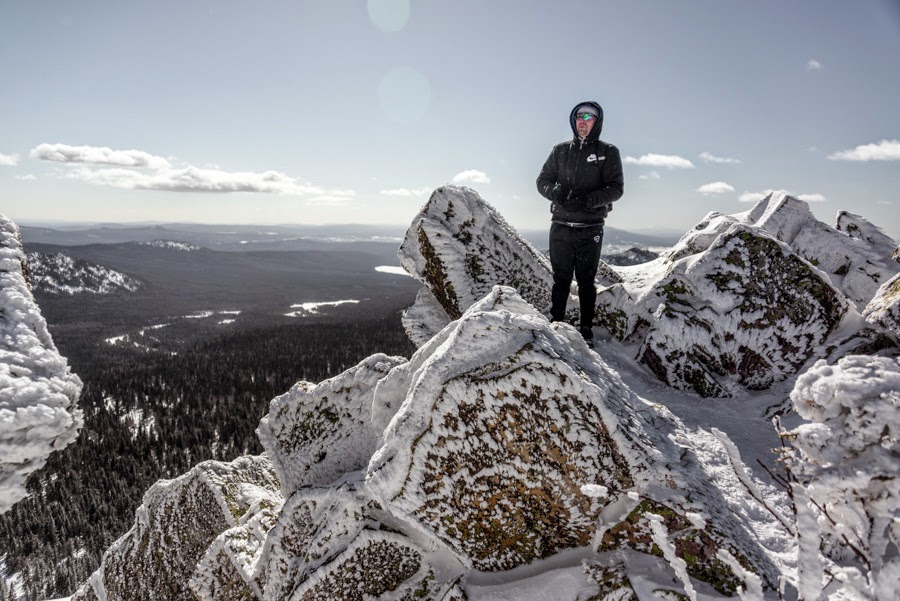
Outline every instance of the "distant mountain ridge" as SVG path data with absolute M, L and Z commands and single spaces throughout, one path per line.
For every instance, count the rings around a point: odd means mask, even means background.
M 248 225 L 175 224 L 148 225 L 108 224 L 87 227 L 83 225 L 68 227 L 58 224 L 54 227 L 20 226 L 24 244 L 49 244 L 65 246 L 131 242 L 149 242 L 160 239 L 187 243 L 218 250 L 296 250 L 323 249 L 349 245 L 397 245 L 403 238 L 407 226 L 333 225 L 322 226 L 284 225 L 270 226 Z M 678 240 L 680 234 L 643 232 L 630 232 L 606 226 L 603 246 L 609 250 L 637 246 L 647 248 L 668 248 Z M 520 235 L 539 248 L 547 247 L 548 228 L 520 230 Z

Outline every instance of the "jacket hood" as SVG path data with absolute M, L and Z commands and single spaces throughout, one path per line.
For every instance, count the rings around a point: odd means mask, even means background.
M 571 111 L 569 119 L 574 138 L 578 140 L 578 136 L 575 121 L 575 114 L 578 107 L 586 104 L 594 107 L 598 112 L 599 116 L 596 123 L 586 138 L 586 141 L 593 141 L 598 139 L 602 130 L 604 115 L 602 107 L 597 103 L 593 101 L 584 101 L 576 104 Z

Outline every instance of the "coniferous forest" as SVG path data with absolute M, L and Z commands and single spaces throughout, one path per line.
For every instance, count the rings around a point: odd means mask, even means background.
M 298 380 L 317 382 L 334 376 L 376 352 L 409 357 L 414 351 L 401 326 L 398 306 L 377 317 L 370 315 L 347 321 L 314 320 L 305 323 L 248 329 L 182 344 L 176 353 L 98 344 L 90 330 L 50 326 L 57 346 L 84 384 L 79 406 L 84 413 L 84 426 L 76 443 L 52 455 L 46 467 L 34 473 L 28 482 L 29 495 L 0 518 L 0 576 L 19 575 L 20 596 L 0 577 L 0 601 L 13 599 L 33 601 L 71 595 L 98 567 L 104 550 L 131 527 L 143 494 L 156 480 L 180 476 L 201 461 L 211 459 L 229 461 L 241 455 L 263 452 L 254 432 L 273 398 L 287 391 Z

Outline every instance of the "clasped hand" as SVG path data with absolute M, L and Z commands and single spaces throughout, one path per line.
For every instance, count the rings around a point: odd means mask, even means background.
M 589 195 L 576 189 L 572 189 L 557 182 L 550 191 L 551 199 L 555 202 L 557 202 L 569 211 L 580 211 L 591 207 L 592 205 Z

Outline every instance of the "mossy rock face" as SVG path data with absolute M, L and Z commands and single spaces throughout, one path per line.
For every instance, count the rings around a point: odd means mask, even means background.
M 381 525 L 370 516 L 379 507 L 359 491 L 355 485 L 348 484 L 338 488 L 303 488 L 292 494 L 281 507 L 267 536 L 258 563 L 261 568 L 258 575 L 260 586 L 266 599 L 287 599 L 322 566 L 344 551 L 364 530 L 377 530 Z
M 272 495 L 258 501 L 242 519 L 239 525 L 224 532 L 216 538 L 207 550 L 205 555 L 197 565 L 188 585 L 199 601 L 254 601 L 262 598 L 263 587 L 255 569 L 267 535 L 275 523 L 282 503 L 280 497 Z
M 400 536 L 389 533 L 365 531 L 353 542 L 349 548 L 329 563 L 319 568 L 313 577 L 297 590 L 291 598 L 306 601 L 365 601 L 396 590 L 399 598 L 403 599 L 422 591 L 427 595 L 431 592 L 429 582 L 433 580 L 433 571 L 425 568 L 421 552 Z
M 646 321 L 641 320 L 634 309 L 634 301 L 621 284 L 616 284 L 608 288 L 598 290 L 595 318 L 594 324 L 603 327 L 618 340 L 623 341 L 633 336 L 638 335 L 642 325 L 646 324 Z
M 791 375 L 801 368 L 839 323 L 847 307 L 843 297 L 805 261 L 778 242 L 747 226 L 736 225 L 719 237 L 705 253 L 682 274 L 672 274 L 657 286 L 655 293 L 660 302 L 653 322 L 639 353 L 640 358 L 661 380 L 675 387 L 692 390 L 703 396 L 730 396 L 732 388 L 739 386 L 751 390 L 765 389 Z
M 316 486 L 330 483 L 344 474 L 364 468 L 376 447 L 379 432 L 371 423 L 372 400 L 375 384 L 393 368 L 405 362 L 403 358 L 377 354 L 364 360 L 344 373 L 339 380 L 327 380 L 317 385 L 300 381 L 287 393 L 271 400 L 269 413 L 262 421 L 257 431 L 261 443 L 269 455 L 281 481 L 282 493 L 286 498 L 302 486 Z
M 864 312 L 867 322 L 886 331 L 900 341 L 900 273 L 881 286 L 875 296 L 866 308 Z
M 425 270 L 423 274 L 431 292 L 450 318 L 457 319 L 462 313 L 460 306 L 459 299 L 453 284 L 449 279 L 445 265 L 436 251 L 429 236 L 423 228 L 419 226 L 418 233 L 418 239 L 419 251 L 425 260 Z
M 583 568 L 591 581 L 595 582 L 598 586 L 598 593 L 590 597 L 587 601 L 638 601 L 638 597 L 632 586 L 624 565 L 620 564 L 610 566 L 594 562 L 587 562 Z
M 721 593 L 730 596 L 736 592 L 740 581 L 726 564 L 717 558 L 717 552 L 724 546 L 720 538 L 707 528 L 702 530 L 697 528 L 685 517 L 666 505 L 645 498 L 622 522 L 605 531 L 599 551 L 610 551 L 624 547 L 662 557 L 662 551 L 653 541 L 647 513 L 661 516 L 671 541 L 674 545 L 676 555 L 686 562 L 688 574 L 692 577 L 708 583 Z M 729 552 L 736 557 L 744 566 L 754 572 L 750 563 L 733 548 L 728 548 Z
M 206 553 L 212 542 L 224 531 L 237 525 L 238 519 L 250 509 L 249 495 L 242 489 L 249 487 L 277 496 L 278 481 L 267 459 L 260 457 L 242 457 L 231 463 L 204 462 L 176 480 L 159 482 L 149 490 L 140 509 L 136 525 L 106 552 L 99 572 L 108 600 L 139 601 L 165 599 L 192 601 L 195 597 L 187 585 L 197 564 Z
M 552 276 L 549 261 L 507 224 L 501 215 L 473 190 L 455 186 L 443 186 L 434 192 L 409 229 L 399 251 L 401 263 L 413 276 L 421 280 L 451 320 L 459 318 L 468 308 L 488 294 L 494 285 L 511 286 L 528 302 L 540 310 L 549 310 Z
M 595 482 L 619 489 L 631 485 L 627 464 L 603 425 L 602 417 L 596 407 L 573 393 L 543 390 L 540 372 L 533 366 L 524 365 L 495 380 L 481 380 L 476 373 L 446 383 L 431 430 L 438 433 L 421 456 L 423 502 L 415 508 L 416 516 L 481 570 L 506 570 L 555 553 L 562 549 L 589 544 L 601 504 L 580 492 L 583 482 Z M 506 371 L 511 365 L 486 366 L 485 371 Z

